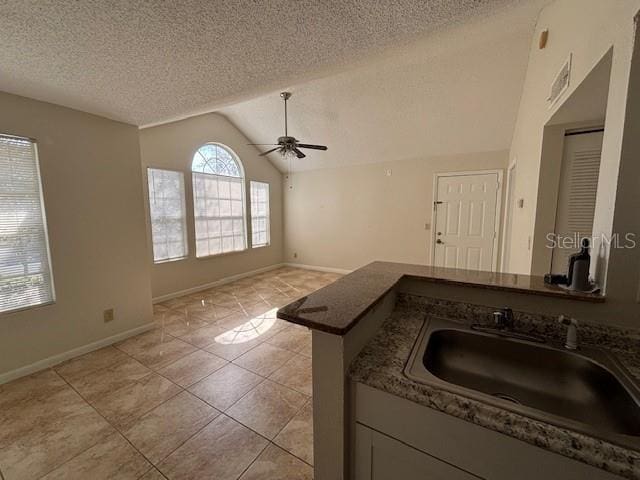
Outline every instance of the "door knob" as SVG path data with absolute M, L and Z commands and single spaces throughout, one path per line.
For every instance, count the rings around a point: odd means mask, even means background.
M 444 242 L 442 240 L 438 239 L 436 241 L 437 244 L 443 244 Z

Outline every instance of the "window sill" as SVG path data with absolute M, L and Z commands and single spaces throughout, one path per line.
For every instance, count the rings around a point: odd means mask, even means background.
M 54 300 L 44 303 L 26 306 L 0 312 L 0 317 L 7 316 L 27 311 L 44 307 L 55 305 L 57 301 Z
M 159 261 L 155 261 L 154 259 L 153 264 L 155 265 L 159 265 L 176 262 L 179 261 L 186 260 L 190 257 L 189 256 L 186 256 L 182 257 L 164 260 Z
M 270 245 L 270 243 L 264 245 L 260 245 L 252 246 L 252 250 L 260 249 L 269 247 Z
M 242 250 L 235 250 L 233 251 L 216 254 L 209 255 L 205 256 L 197 256 L 196 254 L 196 260 L 204 260 L 221 257 L 237 254 L 243 253 L 248 251 L 251 249 L 246 248 Z

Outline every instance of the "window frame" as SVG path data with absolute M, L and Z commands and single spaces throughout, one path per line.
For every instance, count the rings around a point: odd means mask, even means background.
M 250 198 L 251 210 L 251 229 L 252 227 L 251 236 L 252 242 L 251 247 L 252 249 L 257 248 L 263 248 L 271 246 L 270 231 L 270 221 L 271 217 L 270 212 L 270 185 L 268 182 L 256 180 L 250 180 L 249 183 Z M 266 243 L 262 244 L 254 244 L 254 240 L 253 235 L 254 235 L 253 224 L 254 215 L 253 206 L 253 184 L 259 185 L 266 185 L 267 197 L 266 196 L 267 216 L 256 216 L 256 218 L 266 218 L 266 228 L 265 232 L 266 236 Z
M 248 237 L 247 216 L 246 176 L 244 166 L 236 152 L 230 147 L 220 142 L 211 141 L 200 144 L 193 152 L 190 158 L 189 169 L 191 173 L 191 187 L 193 211 L 194 253 L 196 259 L 201 260 L 205 260 L 210 258 L 236 254 L 245 252 L 250 249 Z M 241 188 L 243 236 L 244 248 L 239 250 L 223 251 L 219 253 L 210 253 L 206 255 L 198 256 L 198 247 L 196 206 L 195 175 L 206 175 L 218 178 L 228 178 L 237 180 Z M 240 175 L 239 177 L 200 172 L 193 170 L 194 159 L 199 150 L 208 145 L 212 145 L 221 148 L 229 153 L 236 164 Z M 238 218 L 233 216 L 230 218 Z
M 56 304 L 57 300 L 50 243 L 49 228 L 45 202 L 40 162 L 40 157 L 37 139 L 21 135 L 0 132 L 0 137 L 17 139 L 30 142 L 32 146 L 35 159 L 35 171 L 37 179 L 39 200 L 43 232 L 44 248 L 47 258 L 47 262 L 50 285 L 51 298 L 47 301 L 31 305 L 27 305 L 5 310 L 2 310 L 0 304 L 0 317 Z
M 157 265 L 185 260 L 189 258 L 190 254 L 188 228 L 188 224 L 187 219 L 188 215 L 186 197 L 186 184 L 184 172 L 180 170 L 150 166 L 147 166 L 146 174 L 147 197 L 147 203 L 149 210 L 149 221 L 151 244 L 151 255 L 153 264 Z M 157 170 L 171 172 L 180 174 L 182 182 L 182 196 L 183 224 L 184 240 L 185 252 L 184 256 L 156 261 L 155 257 L 153 235 L 153 222 L 151 216 L 151 198 L 149 184 L 149 170 Z

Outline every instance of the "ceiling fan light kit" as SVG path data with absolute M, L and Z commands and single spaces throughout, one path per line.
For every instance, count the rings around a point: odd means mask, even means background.
M 292 94 L 289 92 L 281 92 L 280 95 L 284 102 L 284 120 L 285 134 L 277 139 L 277 143 L 271 145 L 275 147 L 258 155 L 260 156 L 264 156 L 277 151 L 283 156 L 294 155 L 299 159 L 307 157 L 300 149 L 309 149 L 326 151 L 327 147 L 323 145 L 319 145 L 299 143 L 297 139 L 288 135 L 288 126 L 287 103 Z M 252 145 L 266 145 L 264 144 L 249 144 Z

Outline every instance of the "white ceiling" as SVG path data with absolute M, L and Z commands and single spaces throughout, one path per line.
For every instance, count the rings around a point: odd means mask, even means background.
M 538 3 L 534 0 L 218 0 L 135 1 L 126 0 L 3 0 L 0 5 L 0 90 L 51 102 L 139 125 L 154 123 L 206 111 L 276 89 L 281 85 L 301 82 L 334 71 L 375 51 L 401 44 L 471 18 L 481 18 L 512 4 Z M 317 98 L 305 100 L 307 110 L 335 116 L 343 113 L 330 101 L 327 106 L 317 103 Z M 416 109 L 427 104 L 416 105 L 406 97 L 401 100 L 401 106 Z M 431 82 L 431 72 L 422 68 L 423 81 Z M 380 91 L 385 106 L 392 92 Z M 345 118 L 344 129 L 353 127 L 352 118 Z M 302 99 L 295 99 L 292 108 L 304 106 Z M 414 94 L 418 85 L 402 84 Z M 314 129 L 319 141 L 324 131 Z M 261 136 L 270 130 L 256 130 Z
M 510 146 L 525 75 L 535 22 L 544 1 L 529 1 L 500 11 L 491 16 L 440 31 L 421 40 L 361 62 L 347 71 L 290 86 L 293 96 L 289 103 L 289 133 L 304 143 L 327 144 L 328 152 L 305 150 L 307 158 L 294 160 L 290 167 L 278 153 L 269 154 L 269 159 L 282 171 L 296 171 L 407 159 L 426 159 L 433 156 L 504 150 Z M 277 90 L 269 94 L 223 108 L 221 112 L 256 143 L 270 143 L 283 133 L 283 106 Z

